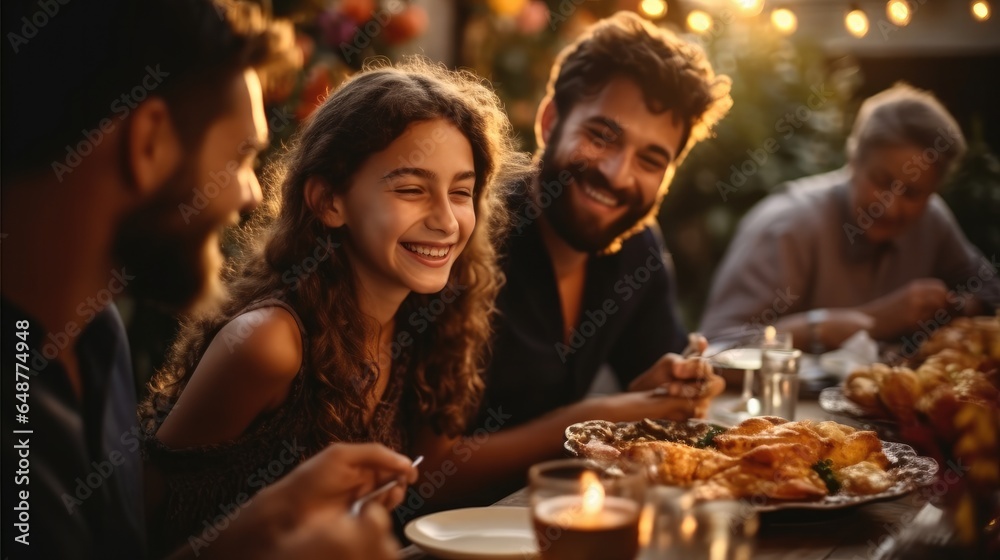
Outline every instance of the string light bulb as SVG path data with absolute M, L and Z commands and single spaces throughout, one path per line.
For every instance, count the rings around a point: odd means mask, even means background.
M 895 25 L 901 27 L 905 26 L 911 21 L 912 11 L 908 1 L 904 0 L 890 0 L 886 5 L 886 14 L 890 21 Z
M 713 22 L 712 17 L 704 11 L 700 10 L 693 10 L 688 14 L 687 21 L 687 27 L 697 34 L 702 34 L 711 29 Z
M 778 32 L 784 35 L 789 35 L 795 32 L 797 28 L 797 17 L 790 9 L 784 8 L 779 8 L 772 11 L 771 16 L 771 20 L 772 24 Z
M 640 12 L 645 16 L 652 19 L 662 18 L 667 12 L 667 2 L 664 0 L 642 0 L 639 6 Z
M 749 16 L 754 16 L 758 14 L 762 11 L 764 4 L 764 0 L 733 0 L 733 1 L 743 14 Z
M 853 4 L 849 12 L 845 18 L 845 26 L 850 33 L 856 37 L 860 38 L 865 36 L 869 29 L 869 23 L 868 18 L 864 11 L 860 9 L 857 4 Z
M 980 21 L 985 21 L 989 19 L 991 15 L 991 9 L 989 3 L 985 0 L 979 0 L 972 2 L 971 9 L 973 16 Z
M 493 11 L 499 15 L 504 16 L 513 16 L 519 13 L 524 7 L 528 0 L 489 0 L 488 4 Z

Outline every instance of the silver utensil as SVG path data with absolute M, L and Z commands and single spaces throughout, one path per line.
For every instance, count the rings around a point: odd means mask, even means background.
M 399 483 L 399 478 L 386 483 L 372 491 L 362 496 L 353 502 L 350 511 L 350 515 L 354 517 L 358 516 L 365 505 L 369 502 L 393 488 Z M 421 455 L 414 459 L 410 466 L 417 467 L 425 458 Z

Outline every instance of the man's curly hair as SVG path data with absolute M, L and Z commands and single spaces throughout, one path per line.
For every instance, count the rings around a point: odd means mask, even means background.
M 717 76 L 702 49 L 649 22 L 632 12 L 621 11 L 592 25 L 578 38 L 559 53 L 550 75 L 546 97 L 552 100 L 559 115 L 568 115 L 579 101 L 597 96 L 612 80 L 621 77 L 630 79 L 641 88 L 648 108 L 653 113 L 671 112 L 685 125 L 674 163 L 678 166 L 697 142 L 709 136 L 713 127 L 726 115 L 733 103 L 730 95 L 731 81 L 728 76 Z M 656 201 L 649 213 L 632 228 L 620 236 L 603 253 L 617 252 L 624 240 L 641 231 L 654 222 L 673 175 L 671 170 L 666 173 L 658 191 Z
M 684 122 L 685 130 L 677 157 L 678 163 L 694 144 L 705 138 L 732 106 L 730 93 L 731 80 L 726 76 L 716 76 L 703 50 L 631 12 L 622 11 L 599 21 L 560 52 L 552 69 L 546 93 L 552 98 L 560 115 L 567 115 L 579 100 L 597 95 L 615 77 L 631 78 L 642 89 L 648 108 L 655 113 L 671 111 Z

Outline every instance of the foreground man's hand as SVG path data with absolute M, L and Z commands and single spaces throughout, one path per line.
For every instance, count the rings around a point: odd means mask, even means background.
M 297 560 L 328 560 L 332 558 L 347 560 L 394 560 L 398 557 L 399 545 L 391 532 L 391 522 L 385 509 L 379 503 L 371 503 L 365 507 L 357 518 L 351 517 L 344 509 L 335 507 L 320 509 L 307 516 L 300 525 L 277 544 L 274 558 L 293 558 Z
M 402 501 L 407 484 L 415 482 L 418 474 L 408 458 L 377 444 L 333 444 L 297 467 L 284 478 L 259 492 L 223 526 L 212 528 L 212 538 L 208 531 L 199 539 L 193 536 L 192 541 L 171 558 L 339 558 L 352 560 L 394 558 L 399 545 L 392 536 L 386 508 L 393 508 Z M 369 503 L 356 519 L 348 514 L 351 502 L 393 478 L 402 482 L 381 499 Z

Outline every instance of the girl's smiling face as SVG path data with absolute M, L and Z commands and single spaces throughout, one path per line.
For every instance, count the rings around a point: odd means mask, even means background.
M 346 195 L 334 195 L 333 210 L 347 230 L 345 247 L 360 285 L 369 293 L 380 298 L 405 298 L 410 291 L 425 294 L 438 292 L 445 287 L 453 265 L 468 241 L 476 222 L 474 198 L 475 169 L 471 145 L 464 135 L 451 123 L 441 118 L 412 124 L 383 151 L 371 155 L 357 171 Z

